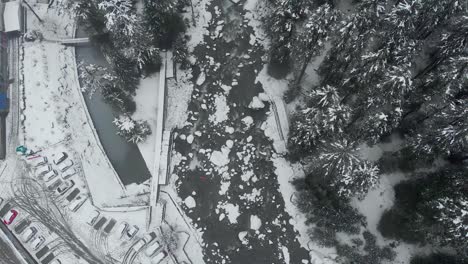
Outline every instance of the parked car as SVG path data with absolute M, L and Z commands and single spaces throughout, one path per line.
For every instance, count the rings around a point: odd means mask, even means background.
M 79 195 L 70 203 L 68 207 L 72 212 L 76 212 L 83 204 L 87 199 L 87 197 L 83 197 L 82 195 Z
M 54 157 L 53 161 L 55 165 L 57 165 L 63 162 L 68 156 L 68 154 L 64 152 L 59 152 L 54 155 Z
M 47 187 L 47 189 L 51 191 L 56 190 L 58 186 L 62 183 L 62 180 L 61 179 L 57 177 L 58 178 L 53 179 L 46 183 Z
M 75 182 L 72 180 L 68 180 L 70 181 L 65 181 L 60 184 L 57 188 L 56 191 L 59 193 L 57 194 L 63 195 L 65 193 L 75 185 Z
M 23 219 L 16 224 L 14 228 L 14 232 L 16 232 L 18 234 L 22 233 L 31 223 L 31 219 L 30 221 L 28 218 L 24 218 L 26 219 Z
M 80 192 L 80 189 L 78 188 L 74 188 L 73 191 L 72 191 L 66 196 L 66 200 L 70 202 L 77 197 Z
M 48 161 L 46 157 L 44 156 L 37 156 L 35 157 L 29 158 L 27 159 L 27 163 L 34 167 L 37 167 L 42 165 L 47 164 Z
M 167 256 L 167 252 L 163 251 L 162 251 L 156 255 L 151 261 L 151 264 L 158 264 L 162 262 L 166 257 Z
M 110 220 L 104 228 L 103 230 L 105 234 L 109 234 L 114 227 L 117 221 L 114 219 L 110 219 Z
M 76 168 L 71 168 L 67 169 L 65 172 L 64 171 L 61 175 L 63 179 L 67 179 L 71 177 L 77 173 L 78 171 L 77 172 Z
M 149 257 L 153 256 L 161 247 L 161 244 L 157 241 L 155 241 L 155 242 L 147 247 L 145 251 L 145 255 Z
M 103 216 L 104 217 L 102 217 L 95 223 L 94 228 L 96 230 L 100 230 L 104 225 L 107 221 L 107 218 Z
M 33 226 L 27 228 L 22 235 L 22 241 L 25 243 L 29 242 L 36 234 L 37 233 L 37 229 Z
M 52 167 L 48 164 L 42 164 L 44 165 L 40 165 L 36 170 L 35 173 L 36 177 L 41 177 L 50 172 L 51 170 L 52 172 Z
M 138 232 L 139 231 L 139 227 L 135 225 L 132 226 L 127 228 L 126 234 L 129 239 L 133 238 Z
M 57 166 L 61 172 L 64 172 L 65 171 L 69 168 L 74 164 L 72 160 L 68 159 L 66 159 L 66 160 L 62 162 Z
M 43 236 L 37 236 L 33 241 L 32 239 L 31 246 L 34 251 L 35 251 L 39 249 L 39 247 L 40 247 L 44 244 L 45 240 Z
M 143 240 L 146 242 L 144 243 L 149 243 L 153 241 L 156 237 L 156 233 L 154 232 L 153 232 L 146 234 L 143 238 Z
M 100 214 L 100 212 L 96 210 L 94 210 L 88 217 L 87 223 L 92 226 L 93 224 L 94 226 L 94 224 L 98 218 Z
M 44 181 L 48 182 L 55 178 L 57 176 L 57 172 L 55 170 L 51 170 L 49 171 L 43 175 L 44 177 L 43 176 Z
M 117 227 L 116 232 L 119 236 L 119 238 L 122 236 L 129 226 L 130 225 L 126 222 L 121 222 L 123 223 L 119 224 L 118 229 Z
M 139 239 L 141 240 L 137 240 L 139 241 L 133 245 L 133 248 L 135 252 L 139 252 L 146 244 L 147 243 L 143 240 L 145 239 Z
M 18 215 L 19 214 L 17 210 L 13 209 L 11 209 L 3 218 L 3 222 L 5 225 L 9 225 L 13 223 L 13 222 Z

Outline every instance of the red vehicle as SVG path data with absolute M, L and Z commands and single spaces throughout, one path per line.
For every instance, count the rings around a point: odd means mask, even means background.
M 14 221 L 18 214 L 18 211 L 17 211 L 13 209 L 11 209 L 5 216 L 3 219 L 3 223 L 7 225 L 9 225 Z

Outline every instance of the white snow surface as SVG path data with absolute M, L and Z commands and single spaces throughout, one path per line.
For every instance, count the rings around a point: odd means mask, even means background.
M 210 160 L 212 163 L 218 167 L 222 167 L 226 166 L 229 162 L 229 158 L 230 148 L 226 147 L 222 147 L 221 151 L 213 151 L 211 155 Z
M 190 209 L 192 209 L 192 208 L 196 207 L 196 203 L 195 199 L 191 196 L 188 196 L 184 201 L 185 205 Z
M 225 203 L 218 206 L 221 209 L 225 212 L 228 219 L 231 224 L 233 224 L 237 223 L 237 218 L 240 216 L 239 207 L 238 205 L 235 205 L 231 203 Z
M 152 75 L 141 79 L 134 98 L 136 105 L 136 110 L 132 117 L 135 121 L 139 119 L 148 121 L 152 132 L 147 138 L 146 140 L 137 144 L 138 147 L 148 168 L 153 168 L 155 160 L 156 132 L 158 128 L 157 116 L 159 87 L 159 72 Z
M 165 129 L 168 130 L 178 127 L 183 127 L 184 123 L 187 121 L 188 113 L 187 109 L 194 86 L 191 80 L 192 76 L 191 72 L 187 70 L 181 70 L 180 67 L 177 71 L 177 81 L 174 79 L 167 79 L 167 98 L 166 111 L 167 117 L 165 121 Z
M 126 207 L 141 198 L 128 195 L 126 191 L 101 146 L 85 104 L 78 81 L 74 48 L 47 41 L 39 42 L 24 42 L 24 56 L 29 59 L 24 61 L 24 73 L 25 107 L 22 113 L 26 116 L 23 127 L 24 144 L 29 148 L 36 150 L 42 149 L 47 150 L 62 146 L 71 151 L 74 158 L 74 162 L 85 175 L 86 185 L 89 189 L 93 203 L 99 208 L 122 206 Z M 47 9 L 47 5 L 38 4 L 33 6 L 35 10 L 44 20 L 43 24 L 39 23 L 33 15 L 28 16 L 28 30 L 39 30 L 46 38 L 69 38 L 73 36 L 73 17 L 70 13 L 58 10 L 54 8 Z M 106 192 L 102 191 L 102 186 L 106 186 Z
M 357 199 L 352 199 L 352 205 L 358 209 L 366 218 L 367 222 L 367 229 L 376 236 L 378 246 L 385 246 L 394 241 L 392 240 L 384 238 L 377 229 L 377 227 L 381 217 L 385 210 L 389 209 L 393 206 L 394 200 L 394 190 L 393 188 L 396 184 L 405 179 L 404 174 L 398 173 L 393 174 L 383 174 L 378 185 L 367 194 L 365 198 L 361 201 Z M 397 247 L 394 249 L 397 253 L 396 259 L 391 262 L 396 263 L 402 264 L 409 263 L 409 261 L 414 252 L 422 250 L 413 245 L 402 242 L 399 242 Z
M 262 222 L 260 218 L 259 217 L 255 215 L 251 215 L 250 218 L 250 228 L 254 230 L 259 230 L 261 227 L 262 226 Z
M 243 118 L 242 121 L 247 128 L 248 128 L 252 125 L 254 121 L 252 117 L 251 116 L 247 116 Z
M 262 102 L 263 101 L 258 98 L 260 97 L 254 96 L 252 99 L 252 100 L 248 107 L 252 109 L 261 109 L 265 107 L 265 104 Z
M 2 15 L 2 16 L 4 23 L 4 28 L 5 32 L 7 32 L 20 31 L 21 29 L 20 22 L 21 24 L 20 14 L 21 8 L 20 10 L 20 5 L 19 1 L 11 1 L 4 3 L 4 11 Z
M 288 264 L 290 264 L 290 257 L 288 248 L 284 246 L 282 246 L 282 251 L 285 263 Z
M 275 173 L 277 176 L 279 183 L 279 189 L 284 200 L 287 213 L 292 217 L 291 223 L 298 234 L 297 238 L 302 247 L 309 249 L 311 263 L 329 264 L 336 263 L 334 260 L 335 254 L 335 250 L 330 248 L 325 248 L 318 245 L 310 240 L 308 232 L 309 228 L 306 223 L 306 218 L 293 203 L 291 199 L 295 192 L 295 188 L 291 182 L 296 177 L 303 177 L 304 175 L 302 170 L 297 164 L 293 165 L 288 162 L 287 160 L 282 157 L 272 158 L 275 168 L 276 166 Z
M 229 105 L 228 107 L 227 101 L 225 95 L 223 95 L 217 94 L 219 95 L 215 95 L 214 103 L 215 107 L 215 113 L 209 116 L 209 120 L 215 124 L 218 124 L 228 119 L 228 114 L 230 110 Z

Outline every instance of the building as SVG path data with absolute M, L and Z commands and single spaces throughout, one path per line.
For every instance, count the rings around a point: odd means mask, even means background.
M 6 33 L 2 32 L 0 32 L 0 91 L 6 88 L 4 87 L 8 85 L 8 56 L 8 37 Z
M 20 2 L 21 1 L 10 1 L 8 2 L 2 3 L 4 7 L 0 8 L 3 9 L 2 15 L 2 25 L 3 23 L 2 31 L 7 33 L 16 32 L 22 32 L 23 30 L 23 17 L 24 13 L 23 8 Z

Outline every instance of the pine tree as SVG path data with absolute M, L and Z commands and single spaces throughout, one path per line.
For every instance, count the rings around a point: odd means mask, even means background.
M 421 201 L 423 202 L 423 208 L 427 210 L 426 218 L 433 226 L 425 224 L 423 226 L 428 232 L 428 238 L 431 242 L 441 246 L 451 246 L 467 254 L 468 242 L 466 238 L 468 231 L 468 168 L 466 167 L 449 167 L 427 176 L 426 185 L 422 187 Z M 435 223 L 430 220 L 435 219 Z
M 290 150 L 294 153 L 300 153 L 304 155 L 311 152 L 320 142 L 330 136 L 342 134 L 350 118 L 350 109 L 341 104 L 342 98 L 340 97 L 336 88 L 332 86 L 324 86 L 310 92 L 310 103 L 312 106 L 302 110 L 296 114 L 293 118 L 291 126 L 291 135 L 289 141 Z
M 151 130 L 149 125 L 147 121 L 137 120 L 133 120 L 130 116 L 126 115 L 121 115 L 112 122 L 117 126 L 118 130 L 119 128 L 118 135 L 125 137 L 128 142 L 137 143 L 143 142 L 147 137 L 147 136 L 151 134 Z
M 78 64 L 80 74 L 79 75 L 81 84 L 80 84 L 82 92 L 86 92 L 91 96 L 98 90 L 104 89 L 103 88 L 108 85 L 111 85 L 113 81 L 117 78 L 112 74 L 104 67 L 93 64 L 86 65 L 82 63 Z
M 280 0 L 270 3 L 271 12 L 264 18 L 265 22 L 265 30 L 272 39 L 272 44 L 270 50 L 270 63 L 275 64 L 284 65 L 289 63 L 291 51 L 291 42 L 294 36 L 296 27 L 296 22 L 304 18 L 309 8 L 312 3 L 301 0 Z
M 328 39 L 330 32 L 338 19 L 338 13 L 334 10 L 328 4 L 324 4 L 309 14 L 303 30 L 294 35 L 291 46 L 291 50 L 292 56 L 298 66 L 300 65 L 300 70 L 294 83 L 295 86 L 299 86 L 301 82 L 308 64 L 315 55 L 316 57 L 323 48 L 325 43 Z
M 334 186 L 340 196 L 349 197 L 357 196 L 362 198 L 367 192 L 367 191 L 378 183 L 379 170 L 376 166 L 365 160 L 359 155 L 359 148 L 356 142 L 350 142 L 345 139 L 340 139 L 331 141 L 323 142 L 320 147 L 320 153 L 313 161 L 313 168 L 309 177 L 321 177 L 332 186 Z
M 101 0 L 98 5 L 99 9 L 105 11 L 106 25 L 107 29 L 115 35 L 119 35 L 121 34 L 125 36 L 130 37 L 135 33 L 136 14 L 134 8 L 132 0 Z

